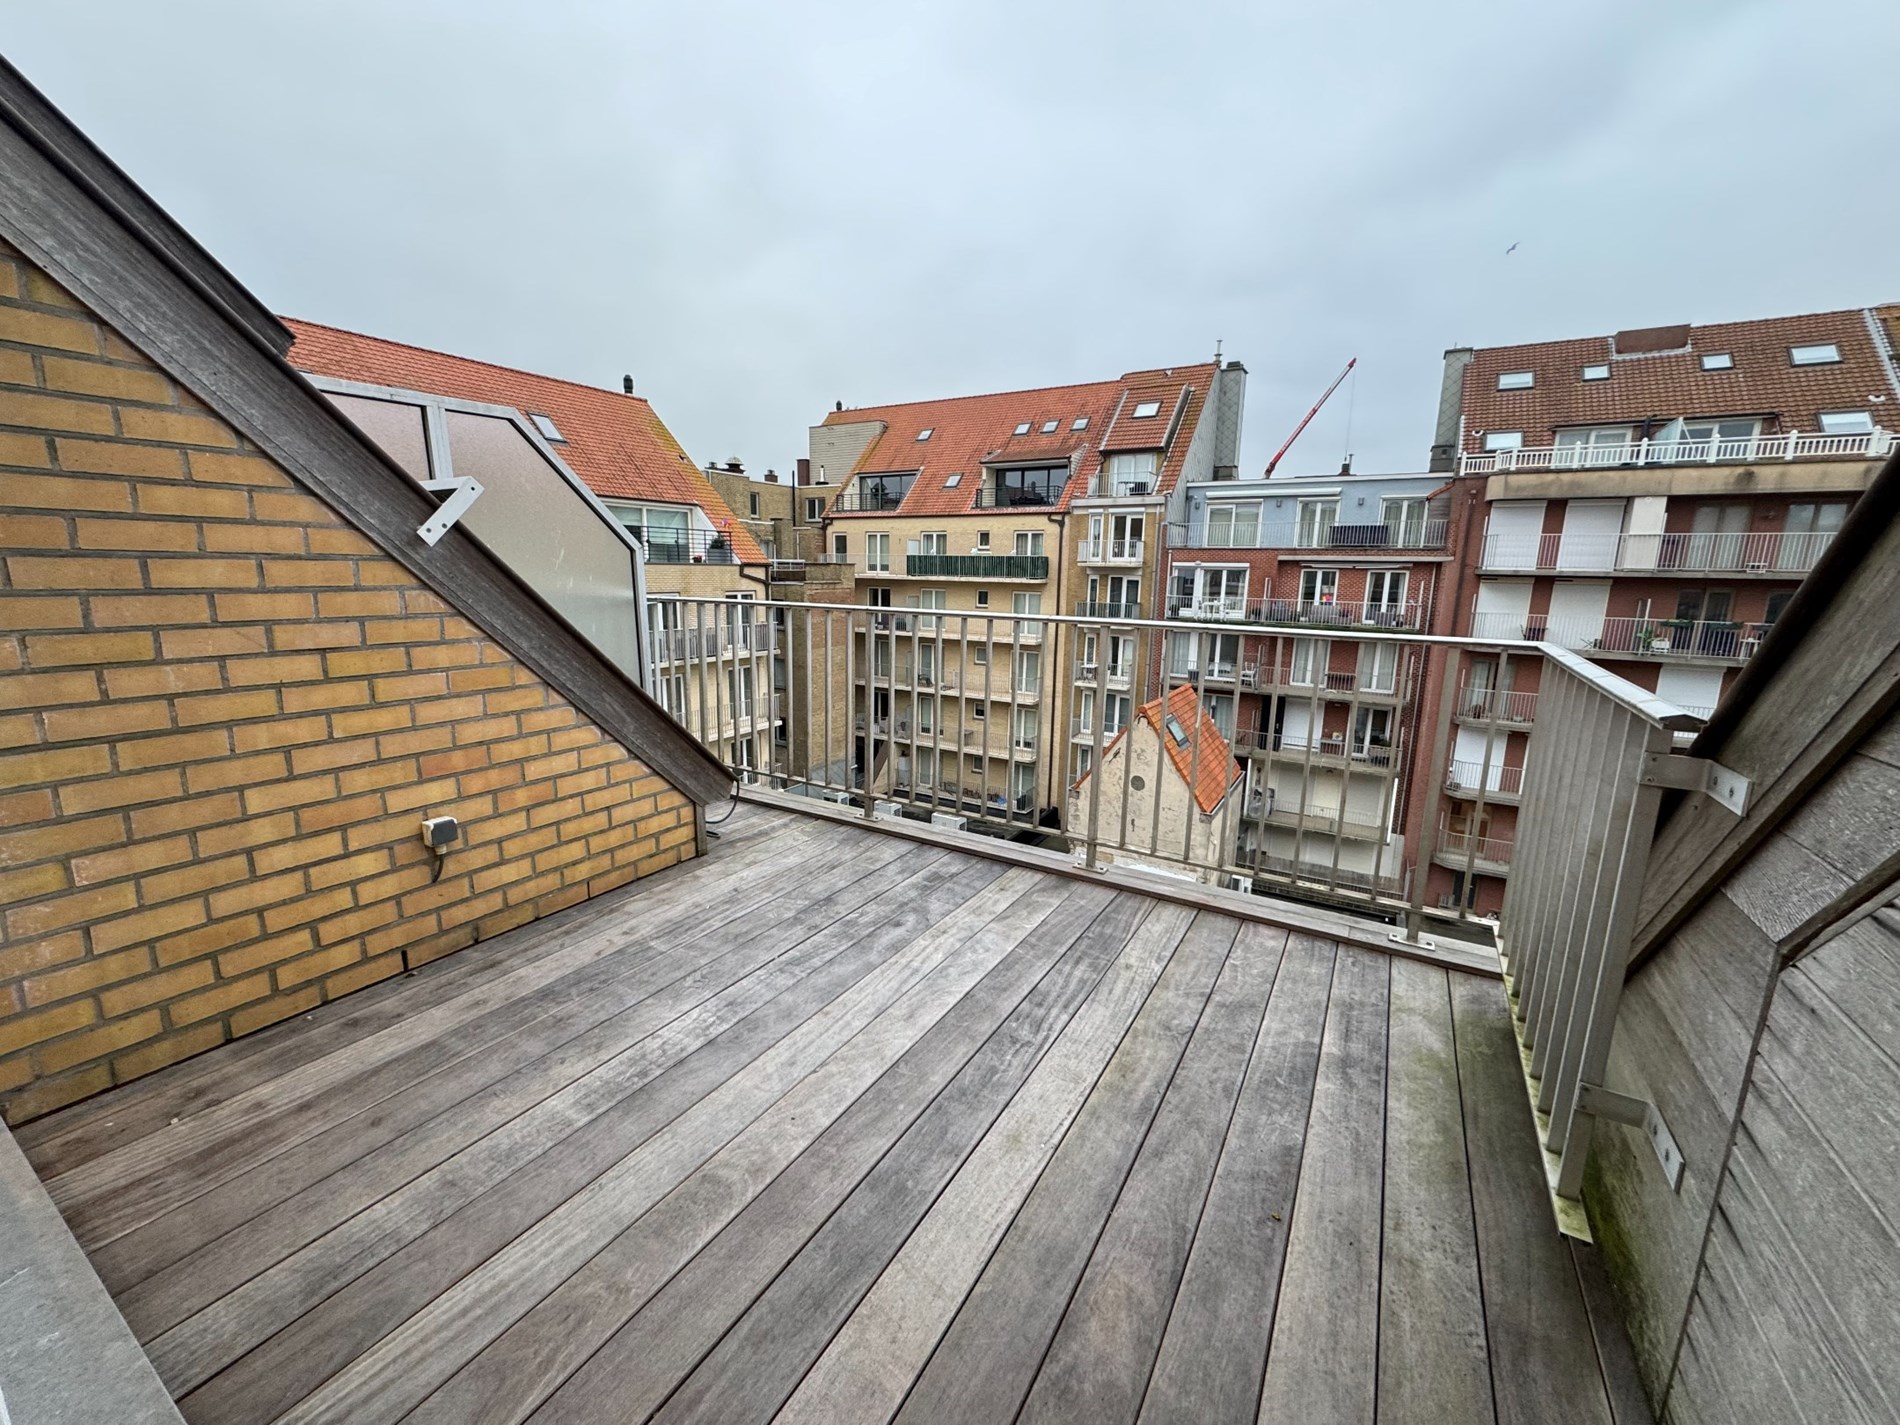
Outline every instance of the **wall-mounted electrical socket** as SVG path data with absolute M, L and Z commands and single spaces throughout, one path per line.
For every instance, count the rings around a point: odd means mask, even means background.
M 422 823 L 421 835 L 425 845 L 441 853 L 458 841 L 461 833 L 459 819 L 452 816 L 426 818 Z

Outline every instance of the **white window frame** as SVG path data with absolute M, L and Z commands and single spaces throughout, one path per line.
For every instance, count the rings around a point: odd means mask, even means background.
M 1838 344 L 1834 342 L 1824 342 L 1793 345 L 1789 348 L 1790 365 L 1798 367 L 1841 363 L 1842 359 Z
M 1825 411 L 1818 414 L 1820 433 L 1827 435 L 1847 435 L 1871 433 L 1875 427 L 1870 411 Z
M 1515 370 L 1499 372 L 1496 389 L 1500 391 L 1521 391 L 1535 388 L 1535 370 Z
M 1701 371 L 1709 372 L 1729 370 L 1734 369 L 1734 359 L 1732 353 L 1724 351 L 1705 353 L 1701 355 L 1699 363 Z
M 1581 367 L 1580 380 L 1587 382 L 1601 381 L 1610 379 L 1612 372 L 1611 366 L 1606 363 L 1590 363 Z
M 1483 450 L 1488 453 L 1493 453 L 1515 451 L 1523 448 L 1523 432 L 1515 430 L 1510 431 L 1486 431 L 1483 436 Z
M 890 572 L 890 536 L 888 532 L 868 532 L 865 536 L 865 567 L 868 572 Z
M 1297 503 L 1296 548 L 1330 548 L 1330 534 L 1337 523 L 1339 504 L 1337 497 L 1316 499 L 1299 499 Z

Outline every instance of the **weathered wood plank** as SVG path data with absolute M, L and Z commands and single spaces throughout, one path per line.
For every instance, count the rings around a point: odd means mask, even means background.
M 164 1378 L 196 1385 L 218 1375 L 193 1396 L 206 1419 L 242 1419 L 267 1397 L 290 1402 L 339 1369 L 460 1277 L 464 1281 L 431 1307 L 446 1316 L 479 1295 L 464 1279 L 470 1269 L 497 1252 L 504 1279 L 516 1264 L 559 1275 L 585 1243 L 601 1244 L 754 1117 L 852 1030 L 853 1022 L 825 1010 L 936 922 L 991 882 L 1001 867 L 960 865 L 948 857 L 831 926 L 813 925 L 806 955 L 782 957 L 758 976 L 776 995 L 727 1028 L 686 1019 L 636 1046 L 618 1067 L 624 1079 L 594 1099 L 569 1090 L 552 1111 L 488 1137 L 147 1345 Z M 456 1224 L 417 1245 L 416 1240 L 453 1216 Z M 502 1297 L 493 1293 L 478 1304 L 499 1310 Z
M 801 1159 L 795 1176 L 725 1234 L 533 1415 L 538 1425 L 597 1420 L 604 1409 L 640 1417 L 667 1402 L 655 1418 L 768 1418 L 938 1190 L 995 1118 L 1134 933 L 1180 934 L 1181 924 L 1154 929 L 1138 899 L 1121 897 L 1091 923 L 1067 954 L 951 1077 L 919 1056 L 911 1066 L 927 1075 L 927 1102 L 893 1143 L 880 1113 L 848 1126 Z
M 882 886 L 879 872 L 896 857 L 873 853 L 852 860 L 856 882 L 827 896 L 831 882 L 795 865 L 780 877 L 762 876 L 758 886 L 770 899 L 757 915 L 709 913 L 703 931 L 692 927 L 656 937 L 636 955 L 615 956 L 589 972 L 547 1013 L 380 1101 L 373 1111 L 337 1123 L 92 1252 L 93 1264 L 130 1318 L 139 1314 L 147 1294 L 136 1287 L 203 1249 L 249 1270 L 226 1282 L 226 1290 L 341 1221 L 344 1217 L 467 1145 L 594 1068 L 679 1014 L 719 993 L 794 943 L 786 923 L 804 917 L 819 900 L 840 909 L 850 890 L 868 901 Z M 150 1335 L 181 1318 L 154 1316 L 139 1328 Z M 335 1176 L 362 1162 L 344 1181 Z M 256 1220 L 274 1210 L 270 1225 Z M 292 1236 L 273 1235 L 288 1224 Z
M 804 842 L 810 855 L 823 856 L 827 842 L 844 843 L 845 828 L 825 826 L 828 837 L 815 839 L 801 827 L 821 825 L 786 816 L 783 822 L 748 824 L 741 839 L 670 869 L 665 875 L 639 880 L 318 1008 L 310 1014 L 226 1043 L 213 1055 L 201 1055 L 13 1130 L 43 1177 L 54 1177 L 122 1144 L 132 1142 L 235 1097 L 246 1090 L 369 1037 L 493 974 L 497 965 L 518 963 L 542 954 L 575 928 L 618 913 L 658 916 L 711 883 L 729 884 L 746 876 L 755 856 Z
M 1387 1420 L 1472 1423 L 1494 1419 L 1482 1300 L 1448 982 L 1444 971 L 1396 961 L 1392 966 L 1386 1102 L 1384 1217 L 1379 1316 L 1378 1415 Z
M 1545 1425 L 1559 1419 L 1569 1425 L 1610 1425 L 1609 1405 L 1592 1342 L 1590 1322 L 1563 1238 L 1554 1230 L 1543 1169 L 1537 1153 L 1516 1042 L 1505 997 L 1499 988 L 1462 975 L 1451 979 L 1454 1028 L 1493 1389 L 1499 1425 Z
M 1023 1422 L 1132 1422 L 1138 1414 L 1288 937 L 1265 927 L 1247 926 L 1241 931 L 1017 1418 Z
M 1177 922 L 1184 933 L 1187 913 L 1150 915 L 1074 1017 L 782 1409 L 775 1425 L 826 1425 L 839 1420 L 888 1420 L 896 1410 L 1084 1103 L 1179 942 L 1161 932 Z
M 1598 1248 L 1573 1239 L 1568 1245 L 1591 1326 L 1596 1353 L 1615 1425 L 1656 1425 L 1615 1294 Z
M 1199 914 L 1068 1134 L 939 1344 L 896 1419 L 908 1421 L 1011 1419 L 1026 1396 L 1070 1297 L 1190 1039 L 1238 932 L 1236 921 Z
M 1171 1425 L 1249 1425 L 1255 1421 L 1309 1116 L 1336 955 L 1333 944 L 1295 935 L 1287 947 L 1144 1400 L 1140 1420 Z
M 865 1167 L 897 1135 L 904 1110 L 914 1119 L 946 1079 L 1022 1001 L 1108 904 L 1107 892 L 1087 892 L 1053 903 L 1040 885 L 963 941 L 955 957 L 739 1136 L 649 1213 L 494 1341 L 406 1419 L 478 1425 L 525 1419 L 710 1241 L 747 1212 L 766 1190 L 783 1200 L 812 1169 L 793 1166 L 814 1142 L 824 1142 L 814 1164 L 840 1139 L 853 1144 Z M 765 1270 L 756 1253 L 732 1247 L 770 1208 L 753 1212 L 721 1249 L 753 1272 Z M 901 1062 L 911 1070 L 929 1059 L 942 1066 L 926 1077 L 885 1072 Z M 819 1203 L 834 1202 L 844 1188 L 806 1194 Z M 720 1290 L 734 1289 L 730 1272 L 718 1272 Z
M 653 1067 L 649 1057 L 639 1069 L 629 1051 L 666 1029 L 675 1045 L 697 1042 L 744 1016 L 773 995 L 783 978 L 753 976 L 798 946 L 807 932 L 797 924 L 772 926 L 742 922 L 707 936 L 703 945 L 669 954 L 610 984 L 585 1002 L 587 1017 L 605 1021 L 536 1058 L 489 1089 L 398 1135 L 382 1150 L 367 1152 L 327 1176 L 317 1177 L 265 1211 L 220 1232 L 172 1222 L 173 1218 L 217 1217 L 216 1193 L 106 1247 L 98 1257 L 134 1243 L 155 1256 L 185 1247 L 173 1265 L 119 1291 L 119 1306 L 142 1339 L 150 1340 L 506 1124 L 528 1127 L 524 1116 L 584 1078 L 588 1084 L 562 1104 L 548 1104 L 549 1132 L 555 1132 L 576 1113 L 605 1102 Z M 873 857 L 859 881 L 818 901 L 827 920 L 875 897 L 885 882 Z M 348 1136 L 354 1119 L 333 1131 Z M 813 902 L 800 901 L 798 911 L 810 912 Z
M 1336 967 L 1313 1095 L 1308 1132 L 1262 1389 L 1261 1421 L 1371 1422 L 1375 1410 L 1381 1210 L 1380 1174 L 1384 1151 L 1386 1052 L 1390 960 L 1342 948 Z

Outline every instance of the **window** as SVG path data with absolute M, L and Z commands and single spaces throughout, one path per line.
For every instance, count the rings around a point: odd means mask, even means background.
M 983 667 L 989 664 L 989 650 L 987 644 L 974 642 L 969 645 L 968 652 L 969 661 L 973 666 Z
M 823 498 L 807 498 L 805 503 L 806 519 L 808 523 L 819 523 L 823 516 Z
M 1591 364 L 1583 367 L 1581 373 L 1581 379 L 1585 381 L 1596 381 L 1609 380 L 1611 373 L 1611 367 L 1607 364 Z
M 1045 547 L 1043 533 L 1036 531 L 1016 531 L 1014 535 L 1014 553 L 1018 556 L 1043 556 Z
M 865 536 L 865 566 L 868 571 L 879 572 L 888 572 L 890 568 L 889 557 L 890 537 L 888 533 L 872 533 Z
M 1045 434 L 1055 433 L 1059 428 L 1060 424 L 1059 420 L 1048 420 L 1040 427 L 1040 433 Z
M 848 536 L 843 533 L 834 533 L 832 545 L 834 559 L 841 561 L 849 560 Z
M 689 513 L 681 508 L 630 506 L 613 506 L 613 513 L 628 530 L 641 540 L 650 563 L 683 564 L 690 562 L 692 545 Z
M 996 508 L 1052 506 L 1059 500 L 1069 474 L 1067 466 L 998 469 L 995 473 L 989 503 Z
M 1721 420 L 1713 419 L 1673 422 L 1654 438 L 1652 447 L 1662 447 L 1657 453 L 1660 459 L 1688 461 L 1742 460 L 1752 458 L 1760 422 L 1754 418 Z
M 1395 624 L 1401 621 L 1407 585 L 1407 570 L 1370 570 L 1366 576 L 1366 616 L 1368 621 Z
M 1532 389 L 1535 383 L 1535 372 L 1528 370 L 1501 372 L 1497 379 L 1497 389 L 1501 391 Z
M 971 700 L 968 704 L 968 713 L 973 721 L 987 721 L 987 707 L 984 701 L 979 698 Z
M 547 440 L 554 443 L 565 443 L 565 438 L 552 419 L 547 415 L 535 413 L 530 418 L 538 432 Z
M 989 590 L 977 590 L 975 596 L 976 607 L 983 608 L 989 607 Z M 987 534 L 983 537 L 987 540 Z
M 1700 359 L 1701 369 L 1705 371 L 1717 371 L 1733 369 L 1734 363 L 1732 354 L 1725 352 L 1703 354 Z
M 976 535 L 976 548 L 979 553 L 988 552 L 991 546 L 991 532 L 987 530 L 979 530 Z
M 1359 671 L 1359 687 L 1364 691 L 1386 694 L 1395 692 L 1399 649 L 1396 645 L 1388 643 L 1361 644 Z
M 1838 363 L 1841 359 L 1837 343 L 1820 343 L 1815 344 L 1791 346 L 1789 350 L 1791 363 L 1796 366 L 1802 366 Z
M 1338 601 L 1339 571 L 1334 569 L 1308 569 L 1301 572 L 1300 589 L 1300 602 L 1304 605 L 1332 605 Z
M 924 442 L 929 440 L 934 432 L 934 428 L 927 427 L 920 430 L 916 437 L 917 442 Z
M 1360 707 L 1355 719 L 1351 752 L 1352 758 L 1384 764 L 1390 761 L 1391 748 L 1392 710 L 1387 708 Z
M 1028 434 L 1031 428 L 1031 422 L 1023 422 L 1014 427 L 1013 436 L 1022 436 Z
M 926 531 L 921 534 L 918 553 L 925 555 L 940 556 L 948 554 L 947 531 Z
M 1315 685 L 1318 672 L 1322 671 L 1322 661 L 1319 655 L 1320 644 L 1316 640 L 1303 638 L 1294 640 L 1288 681 L 1293 686 L 1310 687 Z
M 1406 549 L 1425 545 L 1428 505 L 1426 498 L 1406 498 L 1402 499 L 1387 499 L 1382 502 L 1382 522 L 1386 529 L 1388 545 Z
M 1873 422 L 1868 411 L 1835 411 L 1820 413 L 1819 417 L 1821 433 L 1832 435 L 1867 433 L 1873 431 Z
M 1298 502 L 1297 546 L 1301 548 L 1323 548 L 1329 545 L 1338 510 L 1338 500 L 1303 500 Z
M 1160 407 L 1160 401 L 1141 401 L 1136 404 L 1132 412 L 1132 419 L 1146 419 L 1154 417 L 1158 414 Z
M 1019 694 L 1037 694 L 1040 689 L 1040 651 L 1034 649 L 1018 650 L 1016 655 L 1014 689 Z
M 1488 452 L 1513 451 L 1522 448 L 1523 442 L 1521 431 L 1491 431 L 1484 434 L 1483 449 Z
M 728 710 L 735 721 L 751 717 L 753 712 L 753 679 L 751 666 L 741 665 L 730 670 L 728 676 Z
M 1625 425 L 1573 428 L 1556 432 L 1554 463 L 1558 468 L 1586 468 L 1626 463 L 1634 458 L 1631 449 L 1632 427 Z
M 870 588 L 866 590 L 867 598 L 867 606 L 874 608 L 891 608 L 891 590 L 887 588 Z
M 1848 502 L 1819 503 L 1801 502 L 1790 504 L 1776 562 L 1777 569 L 1799 573 L 1810 569 L 1840 529 L 1850 506 Z
M 1028 617 L 1042 613 L 1040 593 L 1019 593 L 1012 594 L 1012 612 L 1018 620 L 1016 627 L 1020 636 L 1035 637 L 1041 634 L 1041 624 Z
M 1013 742 L 1018 749 L 1033 751 L 1037 743 L 1038 721 L 1037 709 L 1031 707 L 1018 708 L 1015 719 Z
M 1209 504 L 1208 510 L 1207 542 L 1210 547 L 1225 548 L 1251 548 L 1259 544 L 1259 502 Z
M 1089 418 L 1085 416 L 1075 418 L 1071 425 L 1071 431 L 1081 431 L 1087 429 L 1089 422 Z
M 1248 570 L 1243 567 L 1180 565 L 1173 572 L 1172 604 L 1175 612 L 1193 615 L 1238 617 L 1244 613 Z
M 938 622 L 932 611 L 941 612 L 947 609 L 947 596 L 945 590 L 920 590 L 916 596 L 912 606 L 924 611 L 918 619 L 918 628 L 920 632 L 930 633 L 936 630 Z M 920 654 L 926 650 L 920 647 Z
M 759 495 L 755 492 L 750 492 L 748 496 L 750 517 L 755 519 L 759 517 L 760 508 Z
M 946 489 L 959 487 L 962 477 L 962 472 L 952 473 L 946 480 L 945 485 Z

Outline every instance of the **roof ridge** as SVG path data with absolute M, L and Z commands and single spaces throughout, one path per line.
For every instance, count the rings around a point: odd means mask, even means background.
M 1764 316 L 1658 325 L 1685 325 L 1693 332 L 1713 328 L 1764 325 L 1827 317 L 1859 317 L 1863 312 L 1897 304 L 1876 302 L 1861 306 Z M 1474 345 L 1468 348 L 1475 352 L 1507 351 L 1526 347 L 1559 345 L 1596 341 L 1609 341 L 1620 331 L 1646 331 L 1654 328 L 1638 326 L 1576 336 L 1536 339 L 1491 345 Z
M 616 395 L 651 405 L 649 399 L 636 393 L 616 392 L 612 388 L 550 375 L 525 368 L 462 355 L 435 348 L 281 314 L 277 319 L 295 327 L 335 333 L 469 365 L 569 387 L 595 395 Z
M 887 402 L 864 407 L 846 407 L 842 412 L 836 411 L 827 414 L 827 424 L 832 415 L 861 413 L 867 416 L 874 412 L 961 401 L 983 400 L 1012 395 L 1035 395 L 1058 391 L 1066 391 L 1115 386 L 1133 379 L 1145 377 L 1163 377 L 1171 373 L 1210 366 L 1211 362 L 1203 361 L 1183 366 L 1144 368 L 1097 380 L 1053 384 L 1044 386 L 973 393 L 960 396 L 924 398 L 908 401 Z

